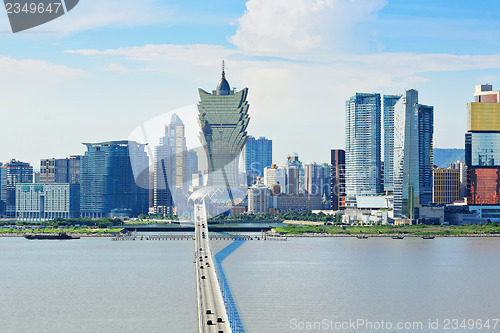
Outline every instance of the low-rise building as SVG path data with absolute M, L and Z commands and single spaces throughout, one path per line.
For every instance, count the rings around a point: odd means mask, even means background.
M 296 194 L 291 194 L 289 195 L 285 194 L 280 195 L 276 197 L 276 206 L 275 208 L 279 211 L 285 211 L 298 210 L 296 211 L 305 210 L 314 210 L 321 209 L 321 197 L 318 195 Z
M 80 197 L 80 189 L 78 184 L 60 183 L 55 183 L 51 184 L 20 184 L 16 185 L 16 215 L 19 221 L 36 221 L 47 220 L 57 218 L 77 218 L 80 214 L 80 207 L 79 203 Z

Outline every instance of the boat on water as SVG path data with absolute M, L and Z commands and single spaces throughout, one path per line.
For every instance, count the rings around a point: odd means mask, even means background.
M 368 239 L 368 236 L 362 235 L 364 236 L 357 236 L 358 239 Z
M 422 239 L 433 239 L 436 237 L 434 236 L 422 236 Z
M 392 236 L 392 239 L 404 239 L 404 236 Z
M 33 234 L 25 235 L 24 238 L 30 240 L 65 240 L 80 239 L 80 237 L 76 237 L 69 235 L 65 232 L 61 232 L 57 234 Z

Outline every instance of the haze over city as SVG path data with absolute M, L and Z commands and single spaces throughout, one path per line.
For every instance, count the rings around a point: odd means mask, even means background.
M 315 1 L 296 0 L 286 1 L 251 0 L 246 2 L 223 1 L 215 3 L 147 0 L 139 2 L 110 0 L 105 2 L 89 0 L 81 2 L 70 14 L 24 33 L 1 35 L 0 65 L 2 97 L 0 103 L 5 123 L 0 138 L 11 144 L 3 146 L 1 160 L 14 158 L 38 165 L 41 158 L 81 154 L 85 147 L 80 143 L 126 139 L 134 128 L 152 118 L 198 102 L 197 89 L 214 90 L 220 73 L 220 61 L 225 58 L 228 82 L 239 90 L 248 86 L 251 117 L 248 133 L 256 137 L 265 136 L 273 140 L 274 162 L 283 163 L 287 155 L 296 152 L 303 161 L 327 162 L 330 148 L 344 148 L 345 101 L 356 92 L 379 92 L 383 94 L 401 94 L 406 89 L 415 88 L 426 103 L 435 107 L 435 147 L 463 147 L 466 118 L 466 103 L 470 102 L 475 84 L 488 83 L 498 86 L 500 59 L 498 40 L 489 38 L 498 33 L 498 17 L 487 14 L 497 12 L 500 6 L 497 1 L 485 1 L 479 5 L 466 1 L 420 1 L 418 5 L 407 1 L 347 1 L 343 0 Z M 0 30 L 8 31 L 7 15 L 2 11 L 0 15 Z

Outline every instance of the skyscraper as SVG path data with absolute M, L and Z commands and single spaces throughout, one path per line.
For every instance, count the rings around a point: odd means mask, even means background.
M 399 99 L 401 98 L 401 95 L 383 95 L 383 109 L 384 147 L 384 168 L 383 179 L 384 191 L 393 191 L 394 189 L 393 179 L 394 143 L 394 107 Z
M 80 210 L 82 216 L 95 218 L 121 216 L 136 216 L 142 213 L 147 213 L 148 203 L 149 163 L 144 144 L 131 141 L 111 141 L 98 143 L 83 143 L 88 148 L 81 160 Z M 134 177 L 134 170 L 142 171 Z
M 0 194 L 0 198 L 5 208 L 5 214 L 11 217 L 15 216 L 16 208 L 16 184 L 29 183 L 33 183 L 33 167 L 28 163 L 18 161 L 13 159 L 1 166 L 2 171 L 1 174 L 1 180 L 0 184 L 1 188 Z
M 356 205 L 355 196 L 378 195 L 383 192 L 383 187 L 381 181 L 381 105 L 380 94 L 376 93 L 357 93 L 346 101 L 346 162 L 345 166 L 346 170 L 345 182 L 346 190 L 346 205 Z
M 468 103 L 467 124 L 467 130 L 465 144 L 465 148 L 467 171 L 467 205 L 500 205 L 500 91 L 493 91 L 491 85 L 476 85 L 475 92 L 475 102 Z
M 238 92 L 231 88 L 225 77 L 224 63 L 223 61 L 222 76 L 216 88 L 211 94 L 199 88 L 200 101 L 198 105 L 198 118 L 201 129 L 200 140 L 205 150 L 208 164 L 208 176 L 207 187 L 195 191 L 189 198 L 189 203 L 197 203 L 204 202 L 207 206 L 207 215 L 212 216 L 217 215 L 230 209 L 241 202 L 247 194 L 247 189 L 240 187 L 238 167 L 241 152 L 247 140 L 247 134 L 246 129 L 250 119 L 248 115 L 249 105 L 247 101 L 248 87 Z
M 238 186 L 238 158 L 247 140 L 247 134 L 246 129 L 250 119 L 248 115 L 249 104 L 246 100 L 248 93 L 248 88 L 245 88 L 238 92 L 231 89 L 229 84 L 225 77 L 225 72 L 223 67 L 221 79 L 215 91 L 211 94 L 199 88 L 200 101 L 198 105 L 199 115 L 199 120 L 202 131 L 202 139 L 207 155 L 209 175 L 208 186 L 220 186 L 227 187 Z
M 304 169 L 302 163 L 299 159 L 299 155 L 295 153 L 294 156 L 287 156 L 287 162 L 285 166 L 285 171 L 286 179 L 285 189 L 281 189 L 283 193 L 290 194 L 295 194 L 304 193 L 305 189 L 304 188 Z
M 412 89 L 406 91 L 402 98 L 396 103 L 394 113 L 394 217 L 413 220 L 418 217 L 416 207 L 432 203 L 433 132 L 433 106 L 418 104 L 418 92 Z
M 248 185 L 255 183 L 257 177 L 263 177 L 263 171 L 265 167 L 270 167 L 272 163 L 272 140 L 267 139 L 264 137 L 260 137 L 257 139 L 249 135 L 244 149 L 245 165 L 246 174 L 247 172 Z
M 433 203 L 442 204 L 447 204 L 452 203 L 460 199 L 460 169 L 456 169 L 450 168 L 446 169 L 438 168 L 433 168 Z
M 80 165 L 80 160 L 81 156 L 70 156 L 69 158 L 59 159 L 52 158 L 48 159 L 42 159 L 40 163 L 40 183 L 44 183 L 48 184 L 53 183 L 66 183 L 77 184 L 79 183 Z
M 155 149 L 154 197 L 154 207 L 155 213 L 163 213 L 174 214 L 173 205 L 182 205 L 185 197 L 187 182 L 187 153 L 185 133 L 185 125 L 175 112 L 172 116 L 169 124 L 165 126 L 165 133 L 164 137 L 160 138 L 160 144 Z
M 345 208 L 345 151 L 340 149 L 332 149 L 331 152 L 331 202 L 332 202 L 331 209 L 334 210 L 340 210 Z
M 305 192 L 306 194 L 323 196 L 323 166 L 316 163 L 306 164 L 304 166 L 305 178 L 304 176 L 305 182 Z
M 188 150 L 187 153 L 187 182 L 190 187 L 192 185 L 192 181 L 193 175 L 198 175 L 199 171 L 198 162 L 198 153 L 194 150 Z

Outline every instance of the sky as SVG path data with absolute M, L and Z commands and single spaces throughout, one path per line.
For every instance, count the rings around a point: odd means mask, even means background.
M 12 34 L 5 10 L 0 8 L 0 162 L 15 159 L 32 163 L 37 169 L 41 158 L 61 158 L 85 152 L 82 143 L 126 139 L 142 124 L 154 122 L 177 110 L 179 117 L 183 118 L 182 110 L 193 110 L 199 101 L 198 88 L 212 92 L 220 78 L 222 59 L 226 61 L 226 76 L 230 84 L 238 90 L 249 87 L 250 119 L 248 135 L 273 139 L 273 163 L 284 164 L 287 155 L 298 153 L 302 162 L 329 162 L 330 149 L 345 147 L 345 101 L 357 92 L 378 92 L 382 94 L 401 94 L 406 89 L 418 89 L 420 103 L 434 106 L 434 148 L 463 148 L 466 125 L 466 103 L 472 101 L 475 84 L 491 83 L 496 90 L 500 88 L 500 2 L 496 0 L 465 1 L 459 0 L 247 0 L 182 1 L 178 0 L 81 0 L 73 10 L 51 22 L 24 32 Z

